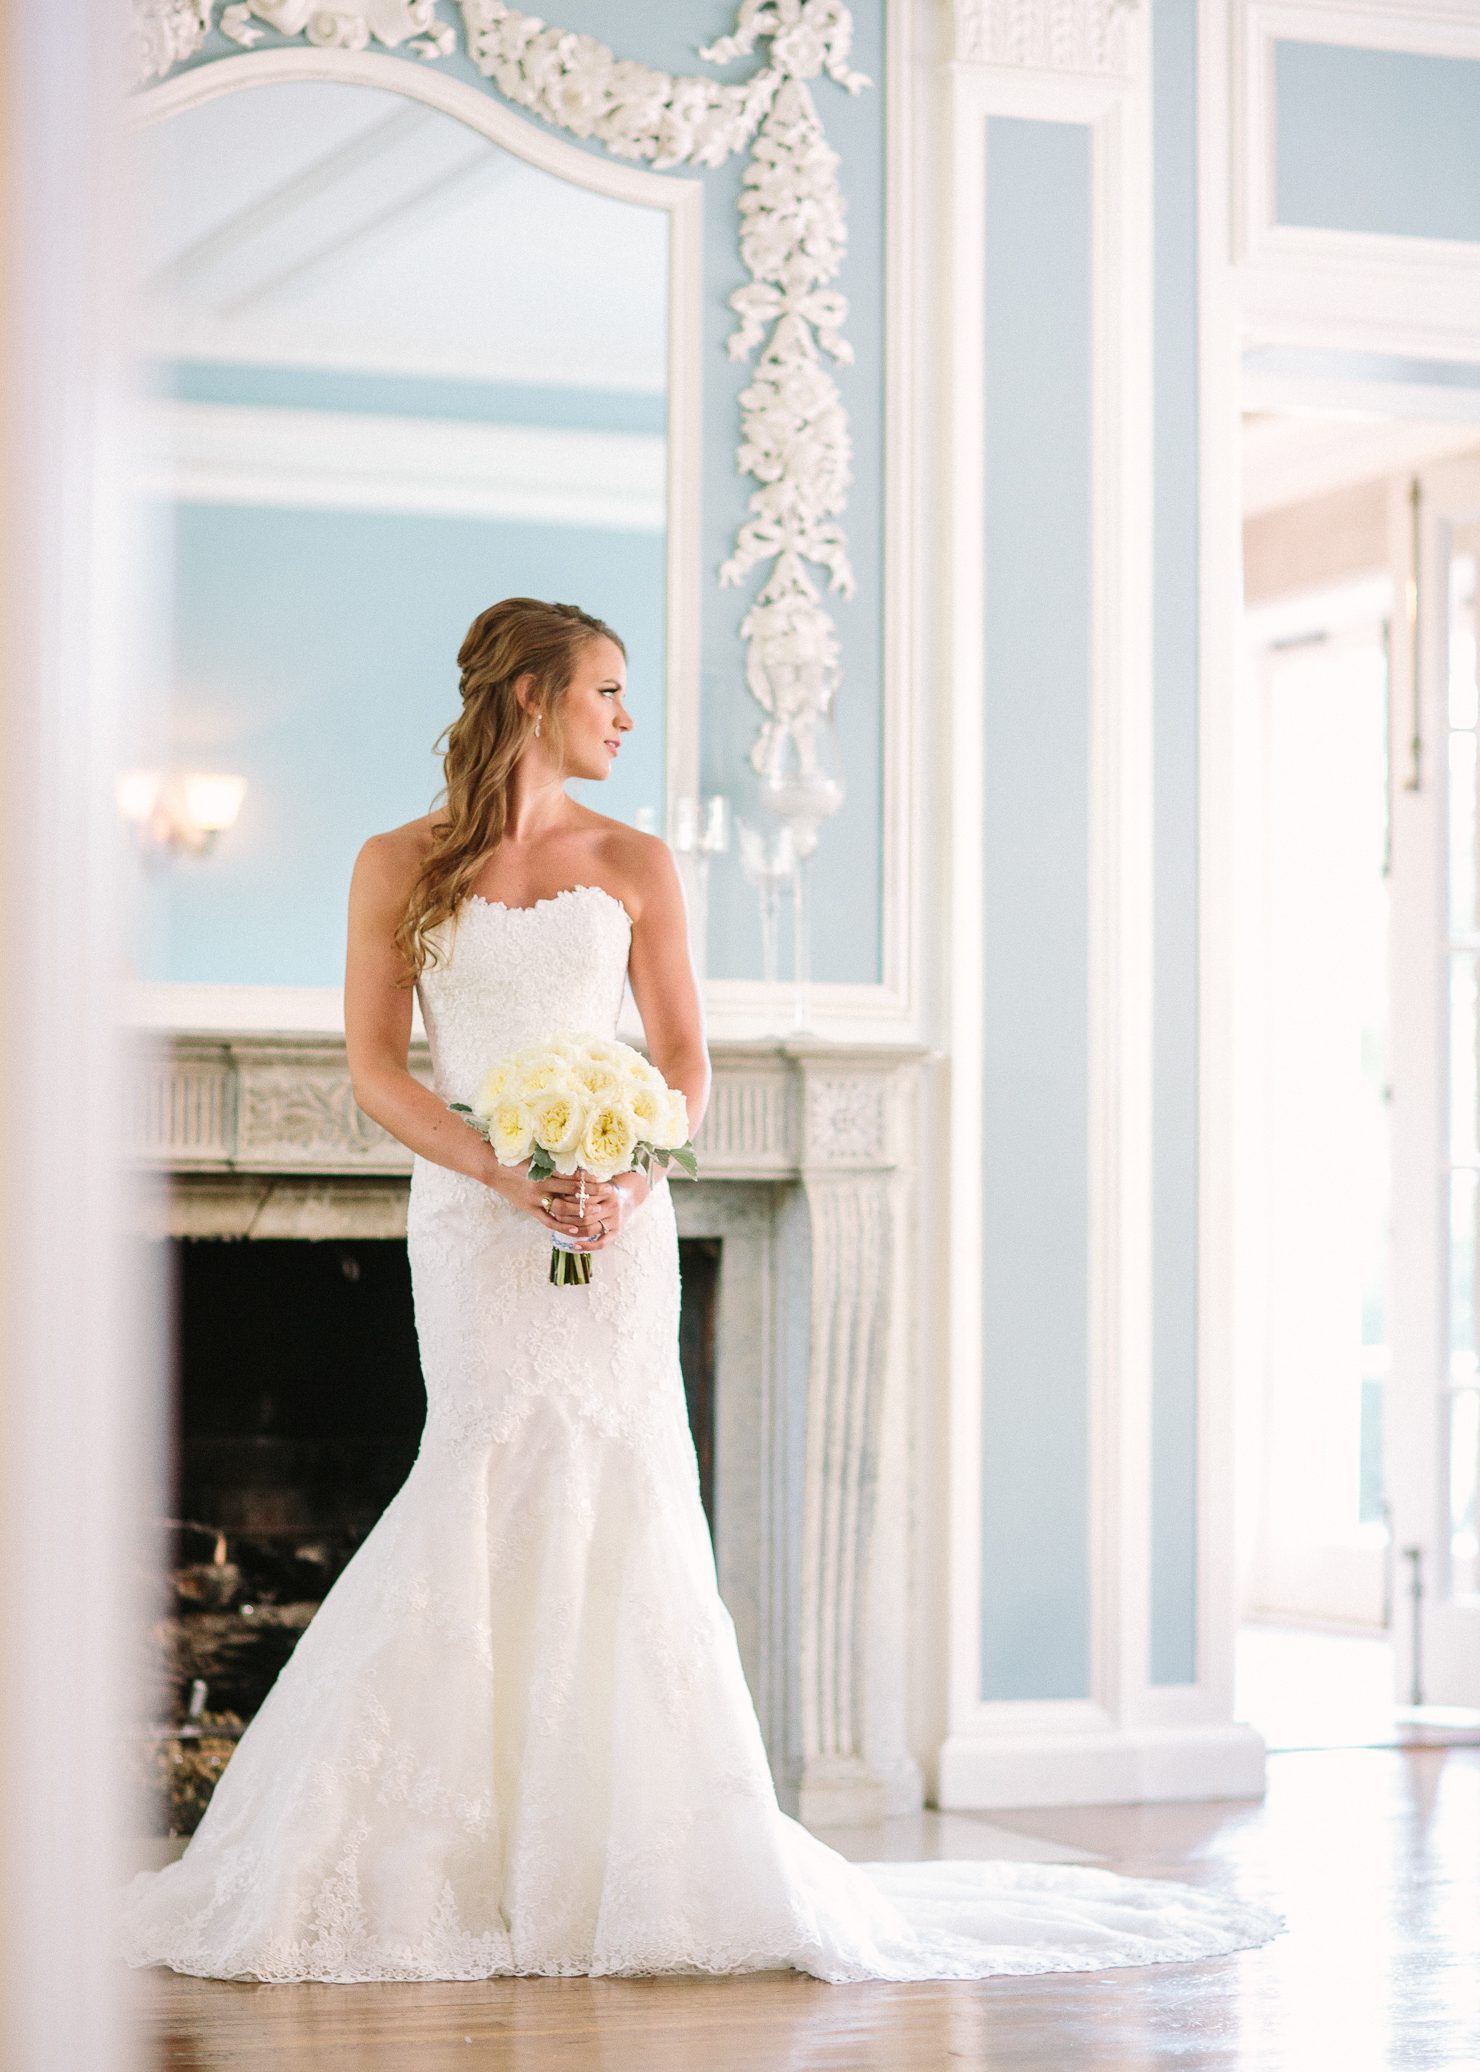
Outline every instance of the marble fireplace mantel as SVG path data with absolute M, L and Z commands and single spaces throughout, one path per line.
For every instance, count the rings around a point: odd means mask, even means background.
M 909 1279 L 903 1235 L 910 1212 L 922 1046 L 794 1040 L 711 1041 L 712 1095 L 698 1141 L 701 1181 L 673 1181 L 680 1234 L 724 1239 L 717 1341 L 717 1559 L 780 1786 L 794 1792 L 802 1818 L 819 1824 L 868 1820 L 921 1803 L 921 1777 L 908 1749 L 906 1714 L 906 1463 Z M 404 1237 L 410 1154 L 356 1107 L 340 1037 L 249 1032 L 152 1038 L 138 1070 L 133 1154 L 169 1183 L 145 1194 L 154 1234 L 199 1237 Z M 413 1042 L 410 1066 L 424 1080 L 431 1075 L 426 1043 Z

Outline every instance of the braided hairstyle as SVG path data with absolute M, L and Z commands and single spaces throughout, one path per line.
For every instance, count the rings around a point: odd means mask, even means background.
M 506 832 L 511 775 L 540 719 L 557 755 L 560 747 L 559 705 L 582 649 L 593 637 L 606 637 L 626 655 L 623 641 L 604 621 L 574 605 L 510 596 L 487 608 L 474 620 L 459 650 L 461 711 L 433 745 L 444 742 L 445 808 L 433 828 L 433 839 L 394 937 L 409 969 L 400 983 L 408 986 L 439 954 L 430 932 L 457 912 L 491 850 L 497 847 Z M 527 710 L 515 693 L 515 682 L 526 675 L 534 680 Z

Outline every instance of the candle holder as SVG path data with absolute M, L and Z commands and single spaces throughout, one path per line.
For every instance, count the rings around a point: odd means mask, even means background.
M 843 803 L 845 792 L 834 727 L 829 714 L 806 710 L 775 726 L 760 774 L 762 797 L 789 834 L 796 861 L 793 876 L 794 988 L 793 1033 L 810 1030 L 810 910 L 808 866 L 816 850 L 822 825 Z
M 725 794 L 713 794 L 698 798 L 683 794 L 672 800 L 669 841 L 673 849 L 685 860 L 689 887 L 691 949 L 697 975 L 702 983 L 707 964 L 707 922 L 711 858 L 727 851 L 730 845 L 730 801 Z
M 784 825 L 770 835 L 745 821 L 737 821 L 742 875 L 757 892 L 760 909 L 762 940 L 763 980 L 772 989 L 779 983 L 779 914 L 782 888 L 793 881 L 798 863 L 790 828 Z

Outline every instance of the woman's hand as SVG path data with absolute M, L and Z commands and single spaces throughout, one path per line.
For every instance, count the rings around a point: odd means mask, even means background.
M 585 1213 L 580 1208 L 581 1172 L 569 1175 L 552 1174 L 540 1181 L 531 1181 L 526 1164 L 499 1168 L 497 1190 L 515 1206 L 532 1215 L 544 1228 L 577 1241 L 581 1250 L 599 1251 L 612 1242 L 651 1190 L 651 1182 L 641 1172 L 627 1172 L 608 1182 L 585 1173 Z

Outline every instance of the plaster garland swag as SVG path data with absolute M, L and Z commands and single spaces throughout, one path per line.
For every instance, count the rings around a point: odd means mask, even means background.
M 727 64 L 769 43 L 768 59 L 739 83 L 675 76 L 623 58 L 592 37 L 559 30 L 498 0 L 460 0 L 468 58 L 507 100 L 553 126 L 662 171 L 683 164 L 715 166 L 750 145 L 740 201 L 740 253 L 750 279 L 728 299 L 739 320 L 727 343 L 731 358 L 747 359 L 760 347 L 754 378 L 742 392 L 738 469 L 757 484 L 718 581 L 738 585 L 756 567 L 770 566 L 742 622 L 748 687 L 765 715 L 750 761 L 762 770 L 782 730 L 806 732 L 829 711 L 839 678 L 837 632 L 812 569 L 824 571 L 827 589 L 852 597 L 855 585 L 841 518 L 852 476 L 847 413 L 824 356 L 849 364 L 845 298 L 833 287 L 847 243 L 837 155 L 828 144 L 807 82 L 823 73 L 854 94 L 870 82 L 848 66 L 853 18 L 841 0 L 740 0 L 733 33 L 698 50 L 712 64 Z M 230 41 L 250 48 L 269 31 L 322 48 L 361 50 L 373 43 L 433 62 L 454 52 L 457 33 L 431 0 L 235 0 L 217 10 L 217 0 L 133 0 L 135 71 L 144 83 L 198 54 L 213 26 Z

